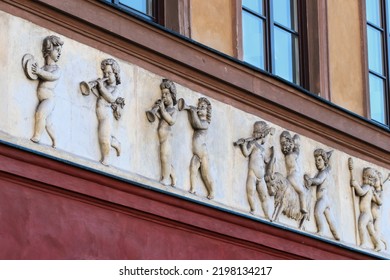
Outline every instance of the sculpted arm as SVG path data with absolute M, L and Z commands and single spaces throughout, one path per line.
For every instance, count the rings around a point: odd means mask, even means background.
M 350 182 L 351 187 L 355 188 L 356 192 L 357 195 L 359 196 L 363 196 L 369 191 L 367 190 L 369 189 L 365 190 L 358 184 L 356 180 L 352 179 Z
M 50 72 L 40 68 L 36 65 L 35 64 L 35 69 L 33 65 L 33 73 L 34 73 L 41 79 L 47 81 L 55 81 L 59 79 L 61 75 L 61 72 L 59 68 L 58 68 L 52 72 Z
M 197 130 L 204 130 L 208 129 L 209 123 L 206 121 L 202 121 L 197 114 L 196 109 L 192 109 L 192 107 L 189 112 L 191 117 L 190 118 L 190 122 L 193 128 Z
M 250 155 L 253 149 L 253 145 L 249 142 L 245 142 L 240 145 L 241 146 L 241 150 L 244 156 L 247 157 Z
M 114 103 L 116 100 L 115 96 L 117 91 L 117 89 L 114 89 L 112 93 L 111 93 L 107 90 L 103 84 L 103 82 L 100 78 L 98 81 L 98 86 L 97 86 L 99 93 L 106 101 L 110 103 Z
M 173 110 L 172 114 L 168 113 L 166 110 L 165 106 L 163 102 L 161 102 L 160 107 L 160 115 L 159 117 L 165 120 L 168 124 L 168 125 L 173 126 L 175 124 L 177 117 L 177 109 Z
M 380 204 L 381 206 L 383 202 L 381 196 L 379 192 L 375 191 L 374 194 L 373 200 L 376 204 L 380 206 Z
M 324 171 L 323 172 L 319 172 L 314 178 L 310 178 L 306 175 L 305 174 L 305 178 L 310 184 L 308 185 L 313 186 L 318 186 L 322 184 L 325 180 L 328 174 L 328 172 Z
M 297 154 L 299 154 L 300 150 L 300 139 L 299 134 L 298 136 L 297 134 L 293 136 L 294 147 L 293 151 Z

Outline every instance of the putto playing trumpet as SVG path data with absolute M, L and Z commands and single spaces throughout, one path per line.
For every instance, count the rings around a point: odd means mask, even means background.
M 157 118 L 159 119 L 158 130 L 158 134 L 160 146 L 161 175 L 160 182 L 164 185 L 176 186 L 176 178 L 173 166 L 172 165 L 172 150 L 171 146 L 172 138 L 172 132 L 171 127 L 175 124 L 177 116 L 177 110 L 174 106 L 177 104 L 176 97 L 176 88 L 174 83 L 167 79 L 163 79 L 160 85 L 161 93 L 161 98 L 156 101 L 150 110 L 146 111 L 146 115 L 149 122 L 154 122 Z
M 83 95 L 87 96 L 92 92 L 97 97 L 96 106 L 96 113 L 98 120 L 98 137 L 101 153 L 101 158 L 100 162 L 104 165 L 108 165 L 109 151 L 110 153 L 110 147 L 115 148 L 117 156 L 120 156 L 121 150 L 121 144 L 112 134 L 112 128 L 113 116 L 117 120 L 119 120 L 121 116 L 121 110 L 125 106 L 124 98 L 119 96 L 120 95 L 118 85 L 121 83 L 120 78 L 120 71 L 119 64 L 113 59 L 109 58 L 102 61 L 101 64 L 101 69 L 103 73 L 103 77 L 89 82 L 80 82 L 80 89 Z

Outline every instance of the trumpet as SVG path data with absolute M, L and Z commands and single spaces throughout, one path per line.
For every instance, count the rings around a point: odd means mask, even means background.
M 234 142 L 233 143 L 234 146 L 238 146 L 248 142 L 251 142 L 257 139 L 254 137 L 250 137 L 248 138 L 241 138 Z
M 156 115 L 159 109 L 159 104 L 163 101 L 160 99 L 158 99 L 150 110 L 146 111 L 146 115 L 149 122 L 154 122 L 156 118 Z
M 84 81 L 80 83 L 80 89 L 82 94 L 86 96 L 88 96 L 91 92 L 98 96 L 98 94 L 93 90 L 95 90 L 98 83 L 98 79 L 91 81 L 88 82 Z M 103 82 L 109 79 L 107 78 L 103 78 L 102 80 Z
M 197 108 L 198 107 L 193 106 L 190 106 L 186 104 L 184 99 L 183 98 L 179 98 L 177 104 L 178 102 L 178 109 L 179 111 L 186 110 L 195 110 L 196 112 Z

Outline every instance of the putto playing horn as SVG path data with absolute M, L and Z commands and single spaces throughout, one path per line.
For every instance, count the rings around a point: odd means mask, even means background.
M 101 157 L 100 162 L 104 165 L 108 165 L 110 150 L 111 147 L 115 149 L 117 157 L 121 155 L 121 144 L 113 134 L 113 117 L 118 121 L 121 117 L 121 111 L 125 105 L 125 99 L 120 96 L 120 90 L 118 86 L 121 84 L 119 64 L 112 58 L 102 60 L 100 67 L 102 71 L 103 77 L 89 82 L 80 82 L 80 88 L 81 92 L 84 96 L 88 96 L 92 92 L 97 97 L 96 104 L 96 113 L 98 121 L 98 139 L 101 152 Z
M 96 96 L 98 96 L 98 92 L 96 87 L 97 87 L 99 80 L 103 81 L 101 82 L 105 82 L 109 79 L 108 78 L 104 78 L 102 79 L 98 79 L 91 81 L 88 82 L 84 81 L 80 83 L 80 88 L 81 92 L 84 96 L 88 96 L 91 92 Z

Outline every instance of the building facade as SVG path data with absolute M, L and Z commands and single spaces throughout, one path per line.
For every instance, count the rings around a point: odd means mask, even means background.
M 265 0 L 261 1 L 220 0 L 210 1 L 184 0 L 161 1 L 77 0 L 61 1 L 55 0 L 15 1 L 1 0 L 0 5 L 0 61 L 4 68 L 0 76 L 0 84 L 4 87 L 0 113 L 0 240 L 3 259 L 386 259 L 390 256 L 390 133 L 387 36 L 388 1 L 346 1 Z

